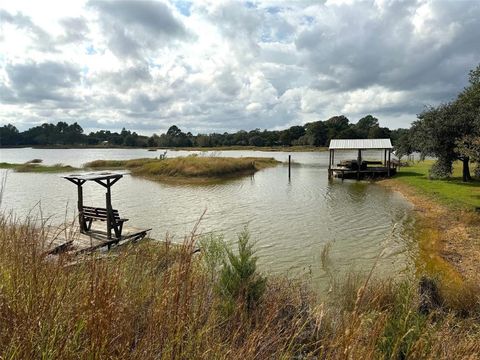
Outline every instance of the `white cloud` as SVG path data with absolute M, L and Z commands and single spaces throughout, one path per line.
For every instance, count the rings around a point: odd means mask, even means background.
M 259 128 L 280 128 L 343 114 L 355 121 L 368 113 L 377 116 L 382 124 L 393 127 L 408 126 L 425 104 L 433 104 L 451 99 L 465 84 L 468 70 L 476 66 L 480 57 L 480 3 L 424 0 L 358 2 L 354 1 L 304 1 L 255 0 L 251 2 L 200 0 L 191 3 L 162 0 L 120 1 L 46 1 L 11 0 L 2 2 L 0 28 L 0 124 L 13 123 L 22 129 L 46 121 L 79 121 L 86 129 L 106 127 L 119 130 L 123 125 L 146 134 L 165 130 L 174 123 L 186 131 L 204 132 Z

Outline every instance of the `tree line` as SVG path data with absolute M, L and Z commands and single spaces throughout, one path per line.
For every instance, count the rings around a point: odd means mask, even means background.
M 78 123 L 68 124 L 60 121 L 56 125 L 47 123 L 33 127 L 23 132 L 19 132 L 17 128 L 10 124 L 0 127 L 0 146 L 96 146 L 100 145 L 113 146 L 152 147 L 213 147 L 246 146 L 262 147 L 267 146 L 284 146 L 307 145 L 319 147 L 328 146 L 330 139 L 335 138 L 392 138 L 393 143 L 409 130 L 403 129 L 391 130 L 386 127 L 381 127 L 377 118 L 371 115 L 367 115 L 355 123 L 351 123 L 347 117 L 342 115 L 332 117 L 328 120 L 311 122 L 304 125 L 292 126 L 283 130 L 264 130 L 256 129 L 249 131 L 242 130 L 231 133 L 226 132 L 194 135 L 190 132 L 184 133 L 177 125 L 172 125 L 165 133 L 148 137 L 123 129 L 120 133 L 103 130 L 86 134 Z
M 433 156 L 438 158 L 430 171 L 431 178 L 446 178 L 452 175 L 453 161 L 462 161 L 462 173 L 463 181 L 469 181 L 473 179 L 470 170 L 470 163 L 477 163 L 475 175 L 480 178 L 480 63 L 476 68 L 470 71 L 468 85 L 457 96 L 454 100 L 434 107 L 427 107 L 412 124 L 411 128 L 399 138 L 396 144 L 397 155 L 406 155 L 418 150 L 423 156 Z

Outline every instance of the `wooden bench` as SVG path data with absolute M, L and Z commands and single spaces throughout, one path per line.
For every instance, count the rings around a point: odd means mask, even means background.
M 108 219 L 107 209 L 103 208 L 99 208 L 86 206 L 82 206 L 82 211 L 83 221 L 85 230 L 90 231 L 91 227 L 93 221 L 107 221 Z M 107 229 L 114 229 L 115 234 L 117 238 L 121 237 L 122 230 L 124 221 L 125 222 L 129 220 L 125 218 L 120 218 L 118 210 L 112 208 L 113 219 L 111 219 L 111 224 L 107 225 Z

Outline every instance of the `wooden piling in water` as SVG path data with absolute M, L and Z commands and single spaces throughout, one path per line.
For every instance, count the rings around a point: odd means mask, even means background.
M 289 155 L 288 158 L 288 177 L 290 180 L 291 176 L 291 155 Z

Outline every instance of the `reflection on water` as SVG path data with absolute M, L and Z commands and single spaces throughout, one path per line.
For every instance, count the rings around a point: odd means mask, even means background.
M 288 273 L 294 275 L 310 272 L 316 284 L 323 288 L 328 277 L 321 267 L 321 252 L 326 243 L 332 243 L 329 254 L 334 273 L 339 274 L 352 269 L 370 269 L 379 253 L 383 251 L 379 266 L 382 272 L 396 272 L 406 267 L 409 248 L 409 232 L 405 230 L 411 226 L 411 207 L 400 195 L 374 184 L 352 181 L 327 181 L 328 153 L 293 153 L 292 157 L 298 165 L 292 168 L 292 178 L 288 180 L 288 168 L 284 165 L 261 171 L 252 176 L 217 184 L 197 186 L 162 184 L 127 175 L 113 187 L 112 201 L 123 217 L 129 218 L 132 225 L 152 227 L 154 238 L 162 239 L 168 233 L 179 241 L 188 233 L 205 210 L 205 215 L 200 225 L 200 232 L 223 233 L 230 241 L 246 224 L 257 244 L 260 266 L 266 271 Z M 76 188 L 56 174 L 12 173 L 8 175 L 7 186 L 2 205 L 3 210 L 12 210 L 19 215 L 24 215 L 40 201 L 44 216 L 50 216 L 54 222 L 64 222 L 66 210 L 68 219 L 73 217 L 76 201 Z M 155 152 L 138 149 L 88 149 L 82 150 L 22 149 L 1 149 L 1 162 L 22 162 L 41 157 L 45 163 L 64 163 L 76 166 L 95 159 L 123 159 L 156 156 Z M 85 184 L 84 204 L 103 206 L 105 190 L 96 184 Z M 282 161 L 288 159 L 288 153 L 272 152 L 232 151 L 216 153 L 220 156 L 272 156 Z M 169 152 L 168 156 L 185 155 L 186 152 Z M 344 154 L 338 159 L 351 157 L 351 154 Z

